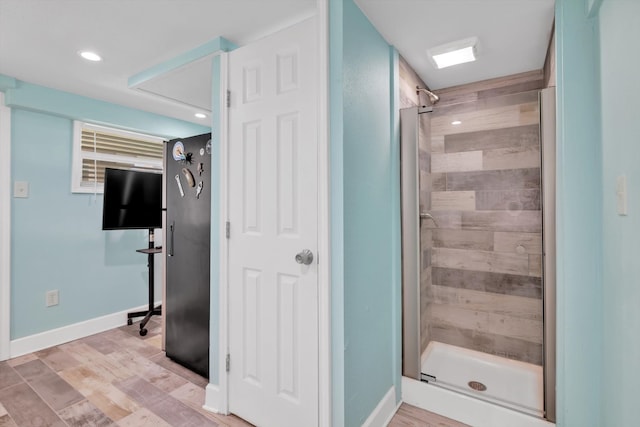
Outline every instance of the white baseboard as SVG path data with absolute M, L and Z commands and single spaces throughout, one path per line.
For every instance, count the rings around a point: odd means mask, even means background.
M 13 358 L 82 338 L 111 329 L 125 325 L 127 321 L 127 313 L 135 311 L 143 311 L 147 309 L 148 305 L 142 306 L 115 313 L 110 314 L 36 334 L 10 341 L 10 358 Z M 156 302 L 155 307 L 161 303 Z
M 362 425 L 362 427 L 386 427 L 389 423 L 396 412 L 399 405 L 396 401 L 395 397 L 396 397 L 395 387 L 393 385 L 379 403 L 367 419 Z
M 553 423 L 491 403 L 406 377 L 402 377 L 402 401 L 406 403 L 438 414 L 475 427 L 556 427 Z
M 223 411 L 220 410 L 221 404 L 221 391 L 219 386 L 212 384 L 207 384 L 205 392 L 205 402 L 203 406 L 203 409 L 214 413 L 226 415 Z

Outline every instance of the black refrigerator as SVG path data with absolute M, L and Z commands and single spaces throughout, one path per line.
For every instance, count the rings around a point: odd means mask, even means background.
M 166 261 L 166 288 L 164 311 L 166 317 L 165 338 L 166 355 L 174 361 L 207 378 L 209 374 L 209 347 L 210 291 L 210 230 L 211 208 L 211 133 L 169 141 L 165 146 L 166 237 L 165 247 Z

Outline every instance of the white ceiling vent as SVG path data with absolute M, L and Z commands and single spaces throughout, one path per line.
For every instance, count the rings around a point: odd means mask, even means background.
M 440 69 L 464 63 L 472 62 L 476 60 L 476 47 L 478 40 L 476 36 L 464 39 L 431 48 L 427 51 L 429 58 L 435 67 Z

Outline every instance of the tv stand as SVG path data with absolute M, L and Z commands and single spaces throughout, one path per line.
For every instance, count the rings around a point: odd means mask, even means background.
M 127 325 L 133 325 L 133 318 L 145 316 L 140 323 L 140 328 L 139 332 L 140 336 L 146 336 L 148 331 L 145 326 L 153 315 L 161 315 L 162 312 L 161 305 L 154 308 L 154 255 L 162 252 L 162 248 L 156 248 L 154 245 L 154 229 L 149 229 L 149 244 L 148 248 L 140 249 L 136 250 L 136 252 L 147 254 L 148 258 L 149 295 L 148 310 L 137 312 L 131 312 L 127 314 Z

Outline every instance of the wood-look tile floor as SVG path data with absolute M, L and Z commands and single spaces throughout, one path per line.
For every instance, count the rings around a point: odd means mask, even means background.
M 403 403 L 398 410 L 387 427 L 469 427 L 468 425 L 439 415 L 428 411 L 423 410 L 414 406 Z
M 147 326 L 148 334 L 144 338 L 138 335 L 138 324 L 125 326 L 0 363 L 0 427 L 90 427 L 122 426 L 127 427 L 198 427 L 203 426 L 238 427 L 253 427 L 239 417 L 214 414 L 202 409 L 207 380 L 167 358 L 161 350 L 160 320 L 154 317 Z M 390 423 L 389 427 L 465 427 L 465 425 L 409 405 L 403 404 Z
M 202 409 L 207 380 L 167 358 L 161 350 L 160 319 L 155 317 L 149 323 L 147 336 L 139 337 L 139 325 L 125 326 L 0 363 L 0 427 L 45 426 L 61 427 L 114 426 L 133 427 L 192 426 L 248 427 L 252 425 L 237 417 L 214 414 Z

